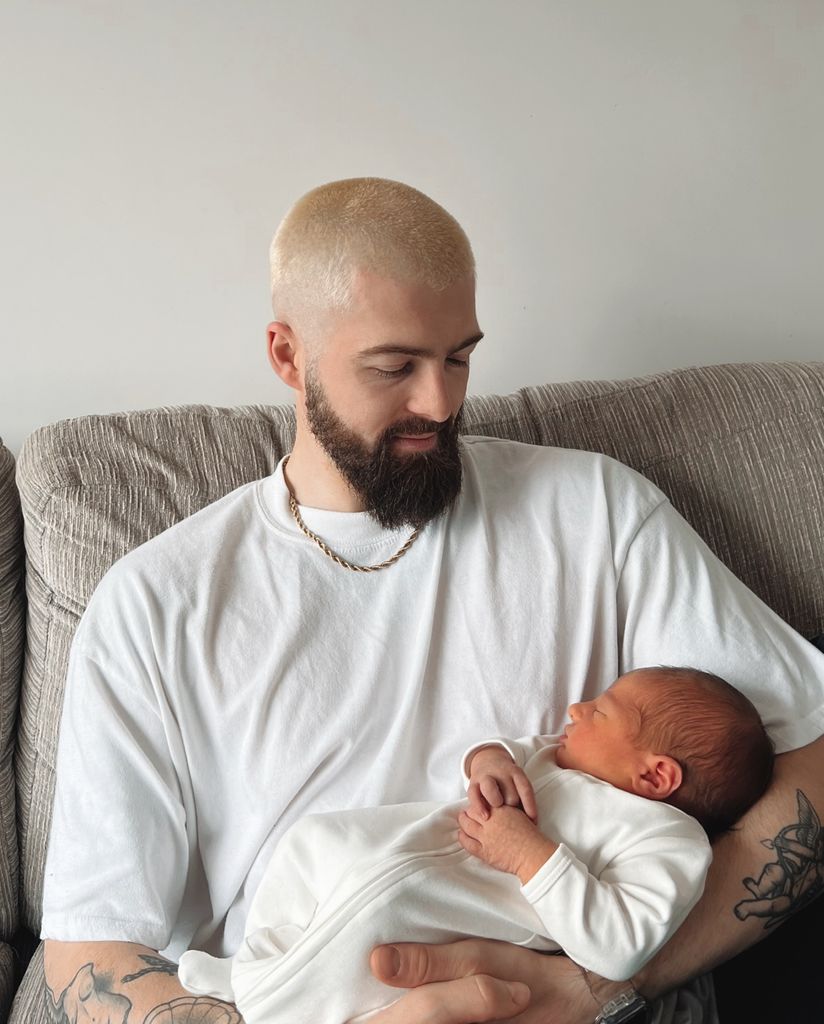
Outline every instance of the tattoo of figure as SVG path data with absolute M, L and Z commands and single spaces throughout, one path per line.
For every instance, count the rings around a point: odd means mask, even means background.
M 238 1011 L 233 1007 L 212 997 L 182 997 L 156 1007 L 144 1020 L 144 1024 L 244 1024 Z
M 144 955 L 140 954 L 139 959 L 145 962 L 148 966 L 138 972 L 128 975 L 123 978 L 123 983 L 128 983 L 151 973 L 161 973 L 174 976 L 178 974 L 178 968 L 176 964 L 160 956 Z
M 54 1024 L 82 1024 L 91 1020 L 98 1024 L 126 1024 L 132 1004 L 129 999 L 110 990 L 110 976 L 96 976 L 91 962 L 79 969 L 73 979 L 63 992 L 58 1002 L 47 985 L 45 991 L 48 1016 Z
M 824 890 L 824 835 L 818 815 L 805 795 L 797 789 L 798 821 L 781 829 L 774 839 L 762 839 L 762 845 L 775 852 L 775 860 L 766 864 L 757 880 L 749 877 L 743 879 L 744 885 L 752 896 L 739 902 L 734 909 L 735 916 L 742 921 L 751 916 L 766 918 L 765 928 L 769 929 L 779 924 L 796 911 L 807 905 Z

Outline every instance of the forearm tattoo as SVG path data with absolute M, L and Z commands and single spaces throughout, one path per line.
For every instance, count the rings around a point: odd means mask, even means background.
M 808 904 L 824 890 L 824 836 L 819 818 L 809 800 L 801 791 L 797 790 L 798 821 L 782 828 L 774 838 L 761 840 L 763 845 L 774 852 L 776 858 L 766 864 L 757 880 L 747 876 L 742 882 L 751 895 L 737 904 L 734 909 L 735 916 L 742 921 L 752 916 L 766 918 L 764 928 L 769 929 L 780 924 L 791 915 Z
M 152 1010 L 142 1024 L 243 1024 L 242 1018 L 236 1009 L 212 997 L 183 997 L 161 1005 Z
M 45 994 L 49 1020 L 54 1024 L 82 1024 L 93 1021 L 97 1024 L 138 1024 L 130 1015 L 133 1005 L 130 999 L 111 990 L 111 974 L 95 973 L 93 964 L 89 963 L 81 968 L 57 1000 L 47 984 Z M 143 1019 L 142 1024 L 243 1024 L 241 1016 L 235 1007 L 209 996 L 184 996 L 155 1006 Z M 177 974 L 176 966 L 162 957 L 140 956 L 148 965 L 146 969 L 125 977 L 124 981 L 131 981 L 146 974 L 157 972 L 168 974 Z
M 139 959 L 145 962 L 148 966 L 138 972 L 124 976 L 123 982 L 127 983 L 151 973 L 163 973 L 169 975 L 175 975 L 179 972 L 176 964 L 160 956 L 144 955 L 140 954 Z
M 111 975 L 95 974 L 92 963 L 88 963 L 79 969 L 73 979 L 63 992 L 58 1002 L 47 985 L 45 992 L 48 1015 L 53 1024 L 78 1024 L 85 1021 L 99 1021 L 103 1024 L 126 1024 L 132 1005 L 131 1001 L 123 995 L 111 991 Z

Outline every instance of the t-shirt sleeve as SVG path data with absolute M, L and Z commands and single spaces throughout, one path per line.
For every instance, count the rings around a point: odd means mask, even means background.
M 57 759 L 55 800 L 44 882 L 42 937 L 66 941 L 119 940 L 137 942 L 162 951 L 167 945 L 182 899 L 189 861 L 186 816 L 169 743 L 169 726 L 152 686 L 151 663 L 127 633 L 114 638 L 109 628 L 107 641 L 101 641 L 101 630 L 86 630 L 82 621 L 70 655 Z
M 807 744 L 824 733 L 824 656 L 765 605 L 716 556 L 667 501 L 662 503 L 644 520 L 629 546 L 618 576 L 619 654 L 622 672 L 649 665 L 688 665 L 718 674 L 747 695 L 759 711 L 779 753 Z

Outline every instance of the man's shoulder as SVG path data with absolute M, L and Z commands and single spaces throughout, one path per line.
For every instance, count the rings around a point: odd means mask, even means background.
M 251 521 L 258 513 L 258 492 L 262 481 L 254 481 L 241 486 L 176 523 L 131 550 L 113 564 L 98 585 L 94 597 L 99 598 L 104 591 L 110 597 L 128 594 L 136 588 L 164 590 L 176 584 L 201 578 L 216 555 L 232 547 L 232 538 L 243 534 Z
M 603 494 L 609 503 L 630 503 L 652 509 L 666 499 L 652 482 L 630 467 L 603 453 L 521 442 L 507 439 L 471 435 L 463 438 L 463 462 L 468 476 L 474 477 L 485 494 L 492 488 L 511 494 L 528 492 L 536 497 L 541 493 L 564 494 L 574 501 L 594 493 Z

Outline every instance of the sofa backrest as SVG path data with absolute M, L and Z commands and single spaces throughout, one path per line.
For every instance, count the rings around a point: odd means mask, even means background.
M 661 487 L 717 554 L 785 619 L 807 636 L 823 630 L 824 618 L 824 363 L 711 366 L 632 379 L 535 386 L 504 397 L 477 397 L 467 400 L 465 432 L 605 452 L 645 474 Z M 243 483 L 269 473 L 293 442 L 293 410 L 284 407 L 223 409 L 195 406 L 74 419 L 43 428 L 27 439 L 20 454 L 18 475 L 26 526 L 29 649 L 24 674 L 17 765 L 24 921 L 32 931 L 39 931 L 43 865 L 51 813 L 57 735 L 68 652 L 74 629 L 95 585 L 113 561 L 133 547 Z
M 18 863 L 13 764 L 14 736 L 24 645 L 25 599 L 23 584 L 23 526 L 18 495 L 14 480 L 15 464 L 13 456 L 0 441 L 0 1020 L 12 986 L 13 964 L 11 949 L 5 942 L 13 937 L 18 922 Z

